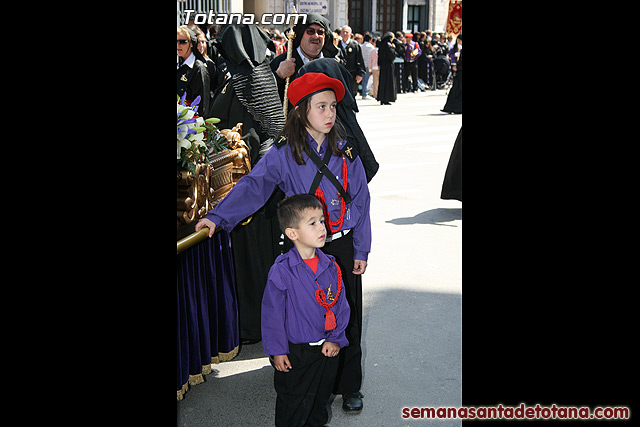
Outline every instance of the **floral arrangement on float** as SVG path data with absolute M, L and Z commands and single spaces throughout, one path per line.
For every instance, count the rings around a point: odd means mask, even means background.
M 209 163 L 209 153 L 211 150 L 216 153 L 230 148 L 225 137 L 215 125 L 221 121 L 217 118 L 212 118 L 204 119 L 197 115 L 198 107 L 201 99 L 198 95 L 190 105 L 186 105 L 185 101 L 186 91 L 181 98 L 177 95 L 177 150 L 178 170 L 190 170 L 194 175 L 196 172 L 196 167 L 198 163 Z
M 188 106 L 185 101 L 185 94 L 177 97 L 177 222 L 178 231 L 183 226 L 190 224 L 202 217 L 226 195 L 239 179 L 251 170 L 249 147 L 241 140 L 242 123 L 238 123 L 234 128 L 220 130 L 216 126 L 221 120 L 217 118 L 203 118 L 197 115 L 201 97 L 197 96 Z

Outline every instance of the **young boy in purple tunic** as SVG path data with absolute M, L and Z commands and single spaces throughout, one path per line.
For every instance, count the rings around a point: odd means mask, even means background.
M 308 72 L 292 81 L 286 94 L 294 107 L 290 112 L 280 137 L 249 173 L 242 178 L 219 204 L 195 225 L 196 231 L 208 226 L 210 238 L 217 226 L 229 232 L 241 221 L 254 213 L 265 204 L 276 188 L 280 188 L 287 196 L 306 193 L 313 195 L 320 200 L 327 228 L 324 252 L 335 257 L 344 278 L 344 292 L 352 313 L 345 331 L 350 345 L 340 352 L 338 373 L 334 385 L 333 394 L 342 394 L 344 411 L 358 412 L 364 408 L 360 391 L 362 381 L 362 275 L 366 272 L 368 256 L 371 246 L 370 196 L 363 165 L 356 147 L 350 142 L 343 139 L 338 131 L 336 108 L 345 95 L 345 88 L 341 81 L 321 73 Z M 285 240 L 285 246 L 292 244 Z
M 278 257 L 270 270 L 262 302 L 261 321 L 263 347 L 266 353 L 273 357 L 275 389 L 277 393 L 275 417 L 275 426 L 323 426 L 328 420 L 327 404 L 331 394 L 338 367 L 338 355 L 341 348 L 350 345 L 344 332 L 350 318 L 350 310 L 345 294 L 341 271 L 333 257 L 325 254 L 319 249 L 324 246 L 327 232 L 325 226 L 322 205 L 316 197 L 308 194 L 298 194 L 283 200 L 278 206 L 278 217 L 280 228 L 293 243 L 294 247 L 286 253 Z

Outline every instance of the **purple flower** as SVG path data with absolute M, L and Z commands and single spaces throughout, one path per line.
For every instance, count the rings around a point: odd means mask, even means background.
M 197 113 L 198 107 L 201 100 L 201 96 L 199 94 L 193 101 L 190 106 L 193 109 L 194 113 Z

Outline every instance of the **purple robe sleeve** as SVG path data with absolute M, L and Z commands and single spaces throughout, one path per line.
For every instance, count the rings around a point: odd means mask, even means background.
M 277 148 L 273 146 L 248 174 L 242 177 L 232 189 L 205 217 L 229 233 L 241 221 L 254 213 L 264 205 L 281 181 L 282 163 Z
M 287 274 L 280 274 L 278 266 L 274 266 L 269 273 L 262 301 L 261 316 L 261 327 L 263 348 L 266 354 L 271 355 L 283 355 L 289 353 L 288 337 L 285 326 L 286 304 L 286 290 L 283 280 L 289 277 Z
M 350 188 L 349 194 L 354 194 L 352 203 L 357 207 L 359 217 L 353 231 L 354 253 L 354 259 L 368 261 L 368 254 L 371 249 L 371 231 L 370 208 L 370 195 L 366 179 L 365 171 L 359 155 L 354 161 L 350 169 L 349 184 Z

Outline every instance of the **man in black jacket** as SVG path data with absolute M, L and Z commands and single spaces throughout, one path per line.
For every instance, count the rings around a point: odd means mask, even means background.
M 365 70 L 364 61 L 360 44 L 351 38 L 352 32 L 352 28 L 346 25 L 341 30 L 340 35 L 342 39 L 338 44 L 338 47 L 342 50 L 343 54 L 346 59 L 346 67 L 352 76 L 353 77 L 352 86 L 352 93 L 356 95 L 358 85 L 362 80 Z

